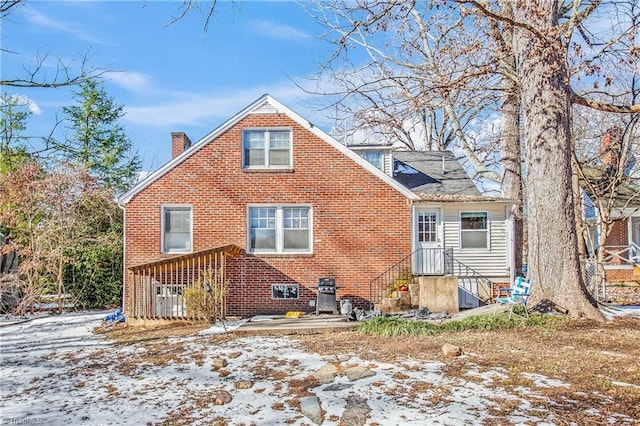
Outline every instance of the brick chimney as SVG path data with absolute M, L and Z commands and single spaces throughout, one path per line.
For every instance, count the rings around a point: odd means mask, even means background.
M 621 155 L 623 130 L 618 127 L 613 127 L 606 132 L 603 136 L 601 145 L 602 163 L 604 167 L 616 169 L 617 168 Z
M 183 132 L 171 132 L 172 142 L 172 158 L 176 157 L 185 151 L 191 146 L 191 142 L 187 135 Z

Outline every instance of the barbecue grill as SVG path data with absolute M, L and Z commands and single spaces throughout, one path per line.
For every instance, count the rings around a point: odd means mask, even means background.
M 317 316 L 320 312 L 330 312 L 337 315 L 338 313 L 336 298 L 336 292 L 337 288 L 335 283 L 335 279 L 331 278 L 320 278 L 318 282 L 317 290 L 316 313 Z

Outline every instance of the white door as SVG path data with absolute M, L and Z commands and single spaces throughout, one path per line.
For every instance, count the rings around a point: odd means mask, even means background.
M 414 260 L 414 273 L 418 275 L 423 274 L 438 275 L 444 273 L 444 264 L 441 213 L 440 209 L 422 209 L 416 210 L 415 221 L 416 254 Z

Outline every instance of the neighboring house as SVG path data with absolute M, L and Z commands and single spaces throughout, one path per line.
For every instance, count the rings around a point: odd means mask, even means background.
M 630 150 L 626 155 L 622 156 L 623 130 L 617 126 L 606 131 L 602 138 L 600 149 L 600 165 L 582 166 L 582 176 L 579 182 L 582 189 L 582 211 L 587 227 L 585 238 L 588 254 L 595 258 L 599 244 L 602 228 L 600 212 L 597 207 L 598 200 L 606 208 L 610 208 L 609 219 L 613 223 L 604 243 L 604 253 L 603 266 L 605 274 L 605 281 L 609 283 L 640 280 L 640 189 L 637 185 L 637 177 L 633 173 L 636 162 L 635 155 Z M 586 268 L 588 281 L 595 277 L 588 276 L 590 269 Z
M 460 285 L 460 307 L 473 307 L 490 299 L 479 287 L 508 284 L 511 279 L 510 216 L 512 201 L 483 197 L 450 152 L 392 152 L 389 148 L 369 146 L 352 151 L 270 96 L 264 95 L 193 145 L 183 133 L 172 133 L 173 159 L 119 198 L 125 212 L 125 261 L 124 308 L 130 319 L 179 318 L 191 316 L 182 294 L 186 286 L 203 284 L 204 270 L 212 271 L 211 285 L 226 286 L 225 315 L 244 316 L 295 311 L 314 312 L 319 278 L 335 279 L 338 301 L 348 299 L 353 306 L 368 308 L 393 290 L 394 283 L 380 279 L 395 270 L 413 276 L 454 276 Z
M 614 202 L 610 217 L 613 222 L 610 232 L 605 241 L 604 263 L 605 281 L 609 283 L 636 281 L 640 279 L 640 189 L 626 185 L 620 188 L 620 193 Z M 599 243 L 601 228 L 599 215 L 593 201 L 587 194 L 583 192 L 583 214 L 587 225 L 586 244 L 589 255 L 595 257 Z

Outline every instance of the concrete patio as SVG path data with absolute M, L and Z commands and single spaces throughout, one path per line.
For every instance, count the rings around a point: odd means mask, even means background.
M 251 335 L 278 335 L 307 334 L 328 333 L 352 330 L 360 324 L 360 321 L 347 321 L 346 316 L 323 314 L 319 315 L 311 314 L 306 314 L 299 318 L 286 318 L 283 316 L 260 316 L 254 317 L 250 320 L 234 330 L 234 334 L 242 336 Z M 471 316 L 486 315 L 491 315 L 495 312 L 503 312 L 509 309 L 507 305 L 488 305 L 472 309 L 465 310 L 452 314 L 450 318 L 439 320 L 423 320 L 438 324 L 449 321 L 460 320 Z

